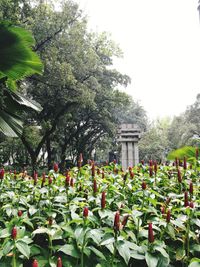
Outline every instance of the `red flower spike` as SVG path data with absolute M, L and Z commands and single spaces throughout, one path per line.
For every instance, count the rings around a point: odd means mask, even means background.
M 83 212 L 83 217 L 86 218 L 88 217 L 88 211 L 89 213 L 88 207 L 84 207 Z
M 57 173 L 59 168 L 57 163 L 54 163 L 53 168 L 55 173 L 56 172 Z
M 184 197 L 184 205 L 185 207 L 189 206 L 188 196 L 188 192 L 186 191 L 185 190 Z
M 12 239 L 14 239 L 15 240 L 17 236 L 17 228 L 15 227 L 14 226 L 11 233 Z
M 52 177 L 49 177 L 49 185 L 51 185 L 53 181 Z
M 148 241 L 151 243 L 155 242 L 154 241 L 154 236 L 153 232 L 152 223 L 149 223 L 148 228 Z
M 92 177 L 96 176 L 95 175 L 95 165 L 93 161 L 91 169 L 92 173 Z
M 144 165 L 144 160 L 141 160 L 141 164 Z
M 38 263 L 36 259 L 34 259 L 34 261 L 32 263 L 32 267 L 39 267 Z
M 70 185 L 70 176 L 68 175 L 66 175 L 65 184 L 67 187 Z
M 120 227 L 120 214 L 118 210 L 115 214 L 114 223 L 114 229 L 115 231 L 119 231 Z
M 146 182 L 144 180 L 142 183 L 142 189 L 145 190 L 146 188 Z
M 185 171 L 187 168 L 187 166 L 186 157 L 184 157 L 183 167 Z
M 153 161 L 151 160 L 149 160 L 149 166 L 153 166 Z
M 180 169 L 178 169 L 177 172 L 178 178 L 178 182 L 181 183 L 182 182 L 182 178 Z
M 57 259 L 57 267 L 62 267 L 62 261 L 60 257 Z
M 0 179 L 2 180 L 4 177 L 4 173 L 5 173 L 4 169 L 1 169 L 0 172 Z
M 194 183 L 190 182 L 189 189 L 190 194 L 193 195 L 193 184 Z
M 198 161 L 199 153 L 199 149 L 200 148 L 196 147 L 195 156 Z
M 130 173 L 130 177 L 133 178 L 134 178 L 134 172 L 131 171 Z
M 157 167 L 158 169 L 157 165 L 157 161 L 154 161 L 154 171 L 156 175 L 157 171 Z
M 167 212 L 166 222 L 169 223 L 171 218 L 171 211 L 169 209 Z
M 101 201 L 101 208 L 104 209 L 106 205 L 106 193 L 104 192 L 102 192 Z
M 21 210 L 18 210 L 18 216 L 21 217 L 23 213 Z
M 191 201 L 189 206 L 191 207 L 189 208 L 194 208 L 194 204 L 193 201 Z
M 166 200 L 166 203 L 168 206 L 171 200 L 171 198 L 169 196 Z
M 51 226 L 53 223 L 53 218 L 51 217 L 49 217 L 48 222 L 49 225 Z
M 83 159 L 82 153 L 80 153 L 78 161 L 78 168 L 80 169 L 82 165 Z
M 149 166 L 149 176 L 152 177 L 153 175 L 153 167 L 151 166 Z
M 74 187 L 74 179 L 72 177 L 70 181 L 70 186 L 73 187 Z
M 127 223 L 129 216 L 130 215 L 125 215 L 123 218 L 122 223 L 122 227 L 125 227 Z
M 97 192 L 97 183 L 96 179 L 94 179 L 93 184 L 93 191 L 95 195 Z
M 178 164 L 178 158 L 176 156 L 175 161 L 175 165 L 178 169 L 179 162 Z
M 165 206 L 163 206 L 162 205 L 161 210 L 162 215 L 165 214 Z

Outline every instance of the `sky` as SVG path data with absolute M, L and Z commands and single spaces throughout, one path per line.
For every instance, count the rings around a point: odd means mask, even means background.
M 172 117 L 180 114 L 185 111 L 187 107 L 195 102 L 197 94 L 200 93 L 200 26 L 199 15 L 197 10 L 198 4 L 198 0 L 76 0 L 83 12 L 88 18 L 88 29 L 97 32 L 105 31 L 110 33 L 112 40 L 117 43 L 122 50 L 124 55 L 122 59 L 114 60 L 114 67 L 122 73 L 130 76 L 131 80 L 131 84 L 127 87 L 125 91 L 132 96 L 134 100 L 139 102 L 141 106 L 145 109 L 150 120 L 166 117 L 167 116 Z

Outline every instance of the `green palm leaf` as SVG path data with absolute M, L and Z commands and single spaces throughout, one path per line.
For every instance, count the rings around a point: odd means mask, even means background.
M 35 43 L 34 39 L 31 34 L 31 33 L 26 30 L 22 28 L 18 27 L 12 25 L 7 22 L 0 22 L 0 78 L 7 77 L 8 79 L 7 83 L 13 87 L 15 81 L 19 80 L 25 77 L 36 73 L 41 74 L 43 69 L 42 63 L 40 59 L 36 53 L 32 51 L 32 47 Z

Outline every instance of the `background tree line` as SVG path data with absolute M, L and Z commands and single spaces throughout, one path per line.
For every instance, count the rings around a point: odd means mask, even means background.
M 64 171 L 66 159 L 70 158 L 74 165 L 80 152 L 85 160 L 91 158 L 94 148 L 99 159 L 106 159 L 110 150 L 117 149 L 115 140 L 117 128 L 120 123 L 137 123 L 142 131 L 142 137 L 139 144 L 140 152 L 140 158 L 148 161 L 150 159 L 165 160 L 169 151 L 185 145 L 196 145 L 199 141 L 193 137 L 199 137 L 199 96 L 194 104 L 188 107 L 184 113 L 173 118 L 173 120 L 167 119 L 158 120 L 150 124 L 145 111 L 141 105 L 130 96 L 120 90 L 121 85 L 125 87 L 130 83 L 130 78 L 116 70 L 113 65 L 113 58 L 122 56 L 122 52 L 106 32 L 100 33 L 89 32 L 87 28 L 87 17 L 84 16 L 77 3 L 73 1 L 60 2 L 60 9 L 56 8 L 52 2 L 20 0 L 1 0 L 0 5 L 0 20 L 9 20 L 14 24 L 30 31 L 35 39 L 34 51 L 38 54 L 44 65 L 43 76 L 33 75 L 18 83 L 20 92 L 31 100 L 39 103 L 42 108 L 41 113 L 31 110 L 19 114 L 23 120 L 23 133 L 18 135 L 17 139 L 0 134 L 0 158 L 1 164 L 9 163 L 15 166 L 29 165 L 34 169 L 38 167 L 47 165 L 50 169 L 54 161 L 60 162 L 60 169 Z M 5 90 L 1 87 L 1 94 Z
M 85 160 L 91 157 L 91 153 L 95 148 L 100 151 L 111 146 L 116 135 L 116 131 L 119 123 L 124 122 L 138 123 L 142 129 L 146 129 L 147 121 L 146 114 L 142 107 L 127 94 L 117 89 L 122 86 L 126 87 L 130 82 L 130 78 L 126 75 L 119 72 L 113 67 L 113 57 L 122 57 L 122 52 L 106 33 L 95 33 L 87 31 L 87 19 L 83 15 L 76 2 L 70 1 L 61 2 L 59 10 L 50 2 L 36 1 L 17 0 L 13 1 L 0 1 L 0 20 L 10 20 L 14 24 L 32 32 L 36 42 L 33 50 L 38 53 L 44 65 L 43 76 L 33 75 L 19 83 L 20 92 L 41 105 L 42 111 L 38 113 L 33 110 L 22 113 L 23 123 L 23 133 L 16 138 L 1 136 L 1 164 L 8 162 L 15 165 L 31 165 L 34 170 L 39 165 L 47 165 L 50 169 L 54 160 L 60 162 L 60 166 L 63 170 L 66 158 L 71 158 L 74 163 L 78 154 L 82 153 Z

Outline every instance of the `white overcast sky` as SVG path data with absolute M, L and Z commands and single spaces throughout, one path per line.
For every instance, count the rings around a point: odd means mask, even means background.
M 199 15 L 197 10 L 198 0 L 76 0 L 79 4 L 85 15 L 88 15 L 89 29 L 99 32 L 105 31 L 111 33 L 111 39 L 115 41 L 120 47 L 124 54 L 123 59 L 117 61 L 115 66 L 121 72 L 130 76 L 132 81 L 130 86 L 126 90 L 127 93 L 132 95 L 135 100 L 139 101 L 146 111 L 150 119 L 163 118 L 161 117 L 178 115 L 185 110 L 187 106 L 194 103 L 197 95 L 200 91 L 200 30 Z

